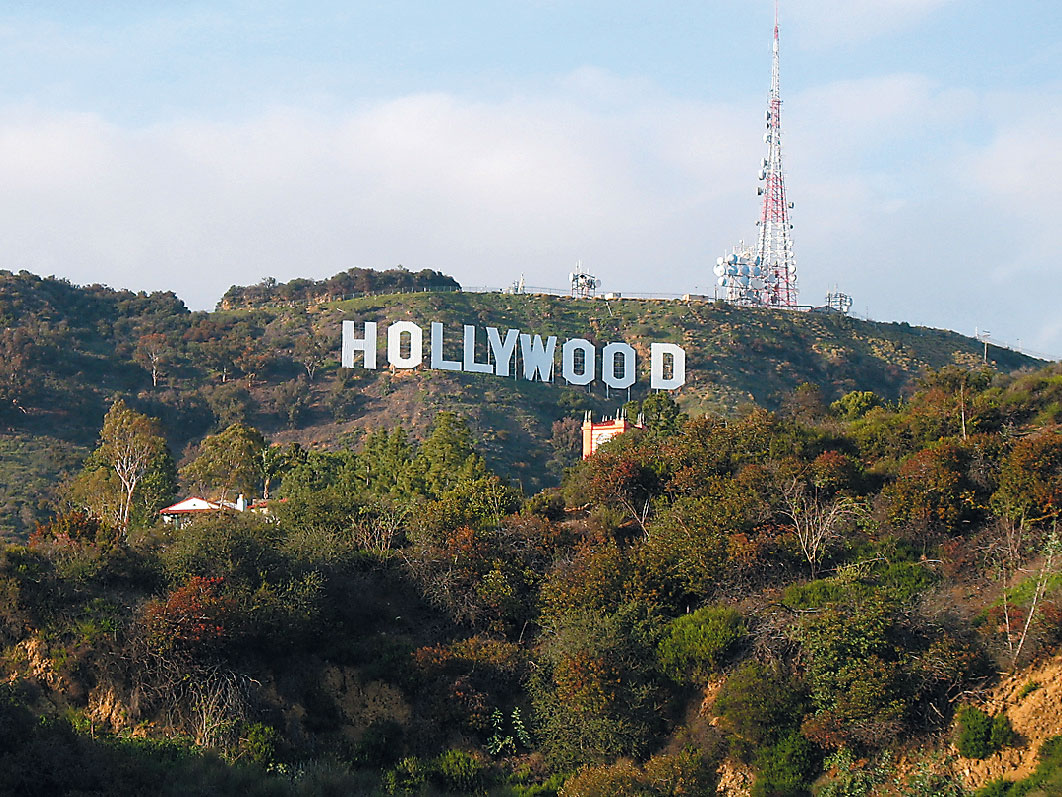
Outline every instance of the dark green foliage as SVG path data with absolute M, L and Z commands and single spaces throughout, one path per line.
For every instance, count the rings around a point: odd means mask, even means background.
M 1009 718 L 1005 713 L 1000 713 L 993 717 L 989 738 L 989 745 L 998 750 L 1011 746 L 1017 743 L 1018 739 L 1018 734 L 1014 731 Z
M 844 747 L 823 761 L 823 769 L 829 774 L 827 780 L 816 793 L 816 797 L 868 797 L 875 793 L 875 789 L 890 781 L 894 776 L 894 768 L 890 751 L 885 752 L 875 760 L 857 760 L 850 749 Z
M 974 793 L 974 797 L 1008 797 L 1011 791 L 1012 782 L 1001 778 L 991 782 Z
M 688 417 L 684 414 L 669 392 L 661 391 L 651 394 L 641 401 L 632 401 L 624 406 L 624 415 L 630 423 L 642 423 L 652 439 L 665 439 L 680 432 Z
M 716 700 L 715 709 L 725 721 L 727 730 L 732 734 L 734 752 L 747 761 L 756 749 L 774 744 L 799 727 L 806 703 L 804 695 L 794 687 L 799 683 L 776 668 L 766 666 L 753 659 L 743 663 L 729 675 Z
M 955 745 L 961 755 L 967 758 L 983 759 L 1007 746 L 1013 745 L 1018 739 L 1012 728 L 1008 717 L 1004 713 L 992 716 L 976 707 L 967 706 L 960 709 L 956 716 Z
M 818 752 L 814 745 L 797 732 L 791 732 L 773 744 L 759 749 L 752 763 L 757 775 L 752 791 L 752 797 L 801 797 L 808 794 L 809 783 L 818 769 L 819 757 Z
M 242 733 L 240 740 L 240 750 L 248 759 L 257 764 L 266 765 L 274 763 L 276 755 L 276 750 L 279 734 L 274 727 L 259 722 L 247 724 Z
M 418 792 L 426 785 L 430 772 L 429 766 L 415 756 L 408 756 L 398 761 L 396 765 L 385 773 L 382 782 L 384 791 L 388 794 L 414 794 Z
M 1057 429 L 1048 429 L 1039 434 L 1020 440 L 1015 444 L 1002 468 L 999 488 L 992 497 L 992 504 L 1000 514 L 1014 518 L 1034 522 L 1057 517 L 1062 511 L 1062 433 Z
M 544 638 L 539 667 L 533 675 L 531 693 L 536 715 L 536 735 L 548 760 L 558 769 L 569 769 L 582 764 L 601 764 L 617 757 L 644 754 L 663 728 L 664 717 L 660 710 L 665 694 L 654 667 L 655 630 L 659 621 L 636 604 L 622 605 L 615 613 L 603 616 L 576 610 L 551 620 L 550 634 Z
M 376 719 L 367 728 L 354 749 L 353 759 L 357 766 L 374 769 L 383 769 L 392 764 L 402 752 L 403 727 L 393 719 Z
M 33 717 L 23 697 L 3 683 L 0 687 L 0 786 L 0 793 L 13 795 L 104 794 L 119 797 L 146 794 L 172 795 L 201 794 L 282 795 L 294 793 L 291 785 L 268 775 L 264 770 L 251 765 L 231 766 L 212 754 L 198 750 L 181 740 L 155 740 L 108 736 L 95 738 L 77 732 L 66 722 Z
M 559 490 L 544 490 L 525 499 L 523 508 L 524 512 L 540 516 L 552 521 L 557 521 L 564 518 L 565 503 L 563 495 Z
M 234 499 L 238 493 L 250 499 L 260 496 L 263 482 L 263 452 L 267 447 L 261 432 L 238 421 L 221 432 L 205 438 L 199 446 L 196 457 L 182 468 L 181 475 L 185 482 L 192 485 L 194 491 L 201 495 L 218 496 L 224 499 Z
M 807 615 L 802 622 L 803 649 L 807 658 L 807 681 L 816 712 L 805 726 L 806 733 L 828 748 L 843 744 L 882 745 L 896 738 L 904 728 L 908 707 L 902 684 L 902 669 L 897 661 L 900 654 L 894 634 L 894 607 L 885 600 L 875 597 L 853 607 L 830 606 L 820 612 Z
M 690 677 L 699 682 L 704 680 L 721 666 L 747 631 L 740 612 L 728 607 L 718 606 L 699 609 L 691 614 L 680 616 L 670 623 L 659 644 L 658 654 L 665 672 L 671 677 L 680 681 Z
M 399 267 L 382 271 L 362 268 L 352 268 L 324 280 L 296 279 L 281 284 L 272 278 L 267 278 L 252 286 L 231 286 L 218 304 L 224 308 L 247 307 L 293 302 L 309 304 L 326 300 L 336 301 L 360 294 L 379 294 L 430 291 L 460 290 L 460 286 L 452 277 L 430 269 L 414 272 Z
M 956 729 L 955 744 L 960 754 L 968 758 L 982 759 L 996 751 L 991 742 L 992 717 L 980 709 L 968 706 L 960 709 L 956 717 Z

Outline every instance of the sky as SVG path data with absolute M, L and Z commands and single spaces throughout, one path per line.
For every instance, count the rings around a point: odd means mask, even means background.
M 567 0 L 390 0 L 384 1 L 195 0 L 7 0 L 0 9 L 0 267 L 135 290 L 173 290 L 193 309 L 211 309 L 229 285 L 330 275 L 351 267 L 439 269 L 467 286 L 506 287 L 523 275 L 528 285 L 561 289 L 578 261 L 611 292 L 712 293 L 714 260 L 740 241 L 754 240 L 774 9 L 772 0 Z M 990 335 L 1031 351 L 1062 358 L 1062 4 L 1050 0 L 781 0 L 782 136 L 802 304 L 821 304 L 831 288 L 850 294 L 858 315 Z

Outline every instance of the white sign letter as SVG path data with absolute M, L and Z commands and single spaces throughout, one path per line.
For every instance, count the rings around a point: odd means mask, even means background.
M 344 320 L 342 324 L 342 337 L 341 364 L 343 368 L 354 368 L 355 352 L 363 352 L 363 367 L 369 369 L 375 369 L 377 365 L 377 322 L 364 322 L 364 338 L 356 338 L 356 322 Z
M 537 335 L 519 334 L 521 352 L 524 362 L 524 378 L 528 380 L 534 380 L 536 372 L 543 383 L 551 381 L 554 362 L 555 347 L 557 338 L 553 336 L 549 336 L 544 347 L 541 337 Z
M 463 330 L 463 363 L 464 371 L 472 373 L 491 373 L 493 369 L 489 362 L 483 363 L 477 363 L 475 360 L 475 345 L 476 327 L 469 325 L 464 325 Z
M 618 389 L 627 389 L 636 381 L 636 353 L 633 347 L 626 343 L 620 342 L 613 342 L 605 346 L 602 353 L 602 379 L 609 388 Z M 621 357 L 623 364 L 621 373 L 617 375 L 616 362 Z
M 591 383 L 594 379 L 596 368 L 596 351 L 592 344 L 585 339 L 575 338 L 566 341 L 562 348 L 562 375 L 568 383 L 578 385 L 586 385 Z M 581 373 L 576 371 L 576 351 L 583 351 L 583 361 Z
M 431 322 L 431 347 L 430 358 L 431 368 L 444 370 L 461 371 L 461 363 L 453 360 L 447 360 L 443 358 L 443 335 L 444 329 L 443 324 L 436 322 Z
M 661 389 L 672 390 L 682 386 L 685 382 L 685 354 L 683 349 L 676 344 L 664 343 L 651 343 L 651 361 L 650 368 L 652 389 Z M 671 357 L 672 373 L 671 377 L 665 378 L 664 371 L 664 358 L 666 354 Z
M 519 331 L 515 329 L 508 329 L 503 343 L 497 329 L 493 327 L 486 327 L 487 337 L 495 363 L 495 374 L 499 376 L 509 376 L 511 362 L 515 353 Z
M 388 343 L 388 363 L 395 368 L 408 369 L 416 368 L 423 362 L 423 330 L 417 325 L 408 321 L 393 323 L 388 329 L 387 337 Z M 402 334 L 408 334 L 410 343 L 410 354 L 406 357 L 402 356 Z

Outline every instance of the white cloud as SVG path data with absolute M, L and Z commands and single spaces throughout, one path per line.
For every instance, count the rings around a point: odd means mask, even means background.
M 759 103 L 731 107 L 677 100 L 642 82 L 628 83 L 602 71 L 578 70 L 549 91 L 487 103 L 439 93 L 409 95 L 335 115 L 284 107 L 236 122 L 190 119 L 138 128 L 121 127 L 96 116 L 0 107 L 0 266 L 140 289 L 174 289 L 194 307 L 210 307 L 232 283 L 249 284 L 267 275 L 324 277 L 351 266 L 440 268 L 467 285 L 504 286 L 523 274 L 530 284 L 559 288 L 577 258 L 604 279 L 607 290 L 673 293 L 710 291 L 714 258 L 740 238 L 753 239 L 757 212 L 755 169 L 763 150 Z M 804 302 L 814 303 L 836 284 L 877 317 L 948 326 L 969 333 L 979 325 L 1038 349 L 1062 353 L 1054 296 L 1062 209 L 1059 119 L 1027 110 L 1053 104 L 1015 96 L 981 97 L 940 86 L 916 74 L 821 86 L 794 97 L 787 113 L 787 157 Z M 983 141 L 963 132 L 973 120 L 984 133 Z
M 5 243 L 0 265 L 138 288 L 174 288 L 194 306 L 210 306 L 231 283 L 248 283 L 263 277 L 325 276 L 352 265 L 438 267 L 455 273 L 465 283 L 503 285 L 523 272 L 533 284 L 558 285 L 576 258 L 601 271 L 608 286 L 679 292 L 696 277 L 743 216 L 732 209 L 757 156 L 727 110 L 680 103 L 656 96 L 599 112 L 579 107 L 568 86 L 555 96 L 476 104 L 441 94 L 414 95 L 372 105 L 349 115 L 333 117 L 286 108 L 237 123 L 191 120 L 134 130 L 118 128 L 92 115 L 64 115 L 10 108 L 0 113 L 0 237 Z M 677 276 L 664 281 L 644 268 L 647 257 L 670 265 Z
M 824 41 L 852 43 L 869 39 L 914 25 L 945 6 L 958 4 L 964 0 L 794 0 L 782 4 L 782 24 L 795 27 L 806 41 L 820 43 Z

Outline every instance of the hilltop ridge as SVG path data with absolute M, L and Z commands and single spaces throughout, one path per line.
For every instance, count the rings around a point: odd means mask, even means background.
M 422 435 L 436 411 L 449 408 L 465 415 L 491 464 L 530 491 L 555 482 L 577 455 L 577 420 L 585 410 L 610 415 L 629 399 L 643 399 L 649 387 L 645 372 L 631 390 L 608 395 L 599 381 L 588 388 L 422 369 L 411 372 L 338 368 L 342 320 L 442 322 L 456 335 L 460 324 L 511 328 L 562 338 L 585 337 L 595 344 L 625 340 L 639 352 L 639 369 L 646 369 L 649 342 L 680 343 L 687 353 L 687 383 L 674 396 L 686 413 L 731 413 L 749 402 L 777 410 L 803 382 L 818 385 L 825 403 L 853 390 L 871 390 L 886 399 L 897 399 L 908 382 L 927 370 L 953 365 L 976 367 L 982 362 L 982 343 L 954 332 L 835 315 L 733 307 L 714 303 L 448 292 L 395 293 L 329 302 L 327 292 L 310 303 L 191 312 L 173 292 L 140 293 L 0 271 L 0 422 L 5 426 L 0 441 L 0 528 L 23 535 L 42 514 L 50 483 L 74 467 L 91 448 L 107 405 L 117 395 L 161 422 L 176 455 L 210 432 L 242 420 L 262 430 L 270 440 L 330 448 L 355 444 L 366 429 L 400 425 Z M 1039 363 L 1014 351 L 992 348 L 990 365 L 1005 373 Z M 443 283 L 453 278 L 426 271 L 413 276 Z M 247 291 L 233 287 L 232 302 Z

